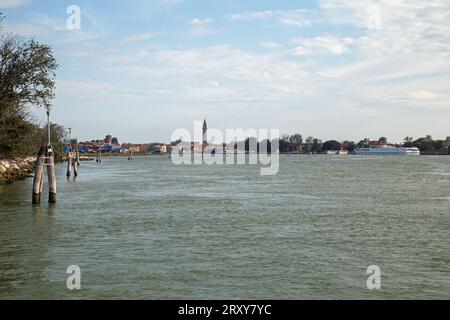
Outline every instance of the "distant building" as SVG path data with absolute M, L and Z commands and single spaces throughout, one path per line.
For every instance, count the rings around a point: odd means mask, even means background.
M 130 152 L 137 153 L 141 152 L 141 150 L 140 145 L 133 145 L 129 148 Z
M 153 154 L 166 154 L 168 149 L 166 144 L 158 143 L 151 143 L 149 147 L 149 152 Z
M 106 143 L 104 144 L 112 144 L 112 137 L 113 139 L 112 135 L 107 135 L 105 138 L 104 142 Z
M 377 140 L 375 141 L 370 141 L 369 144 L 370 147 L 380 147 L 385 146 L 385 144 Z

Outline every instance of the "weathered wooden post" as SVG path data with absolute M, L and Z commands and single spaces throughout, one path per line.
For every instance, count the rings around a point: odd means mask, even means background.
M 76 156 L 77 166 L 80 166 L 80 155 L 79 150 L 77 145 L 76 150 Z
M 54 158 L 53 151 L 51 146 L 41 146 L 36 162 L 36 166 L 33 184 L 32 205 L 39 205 L 41 202 L 41 195 L 43 190 L 44 176 L 45 167 L 47 167 L 48 178 L 49 186 L 49 203 L 52 204 L 56 203 L 56 174 Z
M 56 192 L 57 194 L 56 185 L 56 173 L 54 159 L 53 150 L 52 152 L 51 146 L 48 146 L 47 163 L 48 180 L 49 184 L 49 203 L 51 204 L 55 204 L 56 202 Z
M 74 176 L 75 177 L 79 176 L 78 175 L 78 166 L 79 164 L 78 159 L 75 158 L 73 162 Z
M 43 189 L 44 171 L 44 167 L 48 167 L 47 168 L 49 187 L 49 203 L 52 204 L 56 203 L 56 174 L 53 149 L 51 145 L 51 134 L 50 117 L 51 105 L 46 105 L 47 113 L 48 141 L 47 146 L 41 146 L 37 157 L 36 164 L 35 174 L 33 183 L 33 187 L 32 202 L 34 206 L 40 204 L 40 197 Z
M 67 158 L 68 163 L 67 168 L 67 177 L 70 177 L 71 176 L 72 164 L 72 158 L 70 152 L 68 154 L 68 160 Z
M 40 200 L 43 186 L 44 168 L 45 164 L 45 151 L 44 147 L 41 147 L 38 153 L 36 164 L 34 179 L 33 184 L 32 203 L 33 205 L 38 204 L 40 204 Z
M 102 162 L 102 156 L 101 151 L 100 149 L 97 153 L 97 158 L 96 162 Z

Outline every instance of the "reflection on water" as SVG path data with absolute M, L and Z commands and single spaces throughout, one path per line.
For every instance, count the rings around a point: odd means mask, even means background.
M 83 163 L 76 180 L 66 178 L 64 165 L 58 167 L 58 204 L 51 206 L 47 204 L 47 190 L 45 185 L 41 206 L 31 206 L 31 179 L 0 187 L 0 298 L 141 298 L 163 299 L 168 298 L 288 298 L 450 298 L 450 254 L 448 248 L 450 244 L 450 157 L 345 157 L 293 156 L 282 157 L 279 175 L 262 177 L 257 166 L 175 166 L 165 157 L 143 157 L 128 161 L 124 158 L 105 158 L 102 163 Z M 366 287 L 366 268 L 374 263 L 382 268 L 382 291 L 369 291 Z M 73 292 L 66 289 L 67 267 L 73 264 L 80 266 L 82 273 L 82 290 Z
M 55 215 L 57 208 L 56 204 L 50 204 L 47 206 L 43 207 L 40 205 L 33 205 L 32 208 L 32 212 L 34 216 L 39 218 L 41 216 L 51 216 Z

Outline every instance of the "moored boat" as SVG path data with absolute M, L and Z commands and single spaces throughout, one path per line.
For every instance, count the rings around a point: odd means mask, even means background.
M 371 148 L 359 148 L 355 149 L 355 154 L 358 155 L 420 155 L 420 151 L 418 148 L 414 147 L 409 148 L 401 147 L 373 147 Z

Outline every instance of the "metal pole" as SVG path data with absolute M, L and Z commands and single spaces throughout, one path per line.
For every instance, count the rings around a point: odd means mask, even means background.
M 68 128 L 69 132 L 69 151 L 73 151 L 70 149 L 72 149 L 72 145 L 71 132 L 72 128 Z
M 48 146 L 52 145 L 51 144 L 51 136 L 50 121 L 50 111 L 47 111 L 48 128 Z

